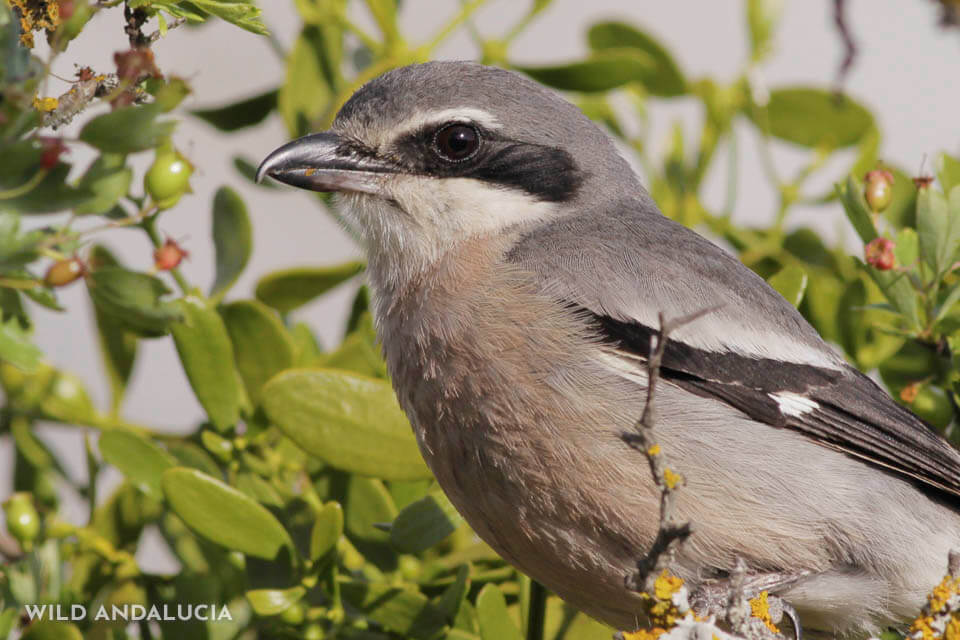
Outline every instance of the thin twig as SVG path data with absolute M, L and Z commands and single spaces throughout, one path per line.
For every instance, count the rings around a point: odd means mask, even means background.
M 719 307 L 711 307 L 676 319 L 666 320 L 661 312 L 658 317 L 660 328 L 656 334 L 651 336 L 647 369 L 648 376 L 646 401 L 642 416 L 636 424 L 633 432 L 623 436 L 625 442 L 646 455 L 657 486 L 661 491 L 660 512 L 660 523 L 656 539 L 647 554 L 637 562 L 637 572 L 628 582 L 628 588 L 651 592 L 655 578 L 673 562 L 678 545 L 691 534 L 690 522 L 678 522 L 675 513 L 675 493 L 684 483 L 684 477 L 669 468 L 664 455 L 654 436 L 655 410 L 655 394 L 663 358 L 669 334 L 679 328 L 715 311 Z
M 835 25 L 844 45 L 844 57 L 838 70 L 835 91 L 839 97 L 846 77 L 851 69 L 857 53 L 857 48 L 846 20 L 846 0 L 834 0 L 834 9 L 833 16 Z

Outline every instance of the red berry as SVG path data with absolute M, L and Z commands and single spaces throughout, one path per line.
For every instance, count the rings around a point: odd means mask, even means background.
M 867 263 L 879 270 L 884 271 L 892 269 L 895 263 L 895 257 L 894 253 L 895 243 L 888 238 L 883 237 L 879 237 L 867 244 L 865 248 L 865 258 Z
M 162 246 L 154 250 L 154 254 L 155 268 L 160 271 L 170 270 L 176 268 L 184 258 L 189 257 L 189 253 L 178 245 L 176 241 L 168 238 Z
M 59 0 L 58 4 L 59 6 L 59 15 L 61 20 L 65 21 L 71 18 L 75 11 L 75 5 L 74 0 Z
M 44 169 L 51 169 L 55 167 L 59 160 L 60 155 L 69 151 L 61 138 L 55 137 L 46 137 L 40 136 L 38 140 L 42 146 L 41 165 Z
M 48 269 L 44 278 L 44 283 L 50 287 L 63 287 L 75 281 L 84 276 L 87 272 L 86 265 L 78 257 L 73 257 L 56 262 Z
M 894 176 L 890 171 L 878 169 L 867 173 L 864 179 L 865 183 L 864 192 L 864 196 L 871 209 L 876 212 L 881 212 L 888 207 L 892 199 L 892 189 L 894 181 Z

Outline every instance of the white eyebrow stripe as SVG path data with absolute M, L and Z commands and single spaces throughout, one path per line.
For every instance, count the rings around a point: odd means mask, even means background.
M 399 128 L 403 135 L 416 131 L 430 125 L 440 125 L 451 122 L 475 123 L 486 129 L 499 129 L 503 127 L 496 116 L 484 110 L 468 107 L 453 108 L 417 115 L 405 121 Z

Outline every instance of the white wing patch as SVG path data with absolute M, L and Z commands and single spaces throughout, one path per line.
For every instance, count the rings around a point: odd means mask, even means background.
M 820 405 L 815 401 L 802 395 L 790 392 L 776 392 L 768 394 L 771 398 L 777 402 L 780 412 L 785 415 L 793 417 L 800 417 L 812 411 L 819 409 Z

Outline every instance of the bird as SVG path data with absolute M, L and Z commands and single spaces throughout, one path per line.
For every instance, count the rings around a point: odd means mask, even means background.
M 651 339 L 659 335 L 661 320 L 699 315 L 666 335 L 655 398 L 657 443 L 687 484 L 675 494 L 678 519 L 689 522 L 693 532 L 678 548 L 672 569 L 693 591 L 726 588 L 740 560 L 748 578 L 796 610 L 805 633 L 864 635 L 912 619 L 945 572 L 949 550 L 960 543 L 960 455 L 944 438 L 843 359 L 788 302 L 737 258 L 700 235 L 664 216 L 607 133 L 561 95 L 516 72 L 465 61 L 433 61 L 390 70 L 360 87 L 339 109 L 330 129 L 288 142 L 266 156 L 256 175 L 314 191 L 335 192 L 338 210 L 362 241 L 377 333 L 396 395 L 411 424 L 423 456 L 446 495 L 476 533 L 505 559 L 586 614 L 622 630 L 643 622 L 641 596 L 624 584 L 658 532 L 660 495 L 646 458 L 627 441 L 645 407 Z

